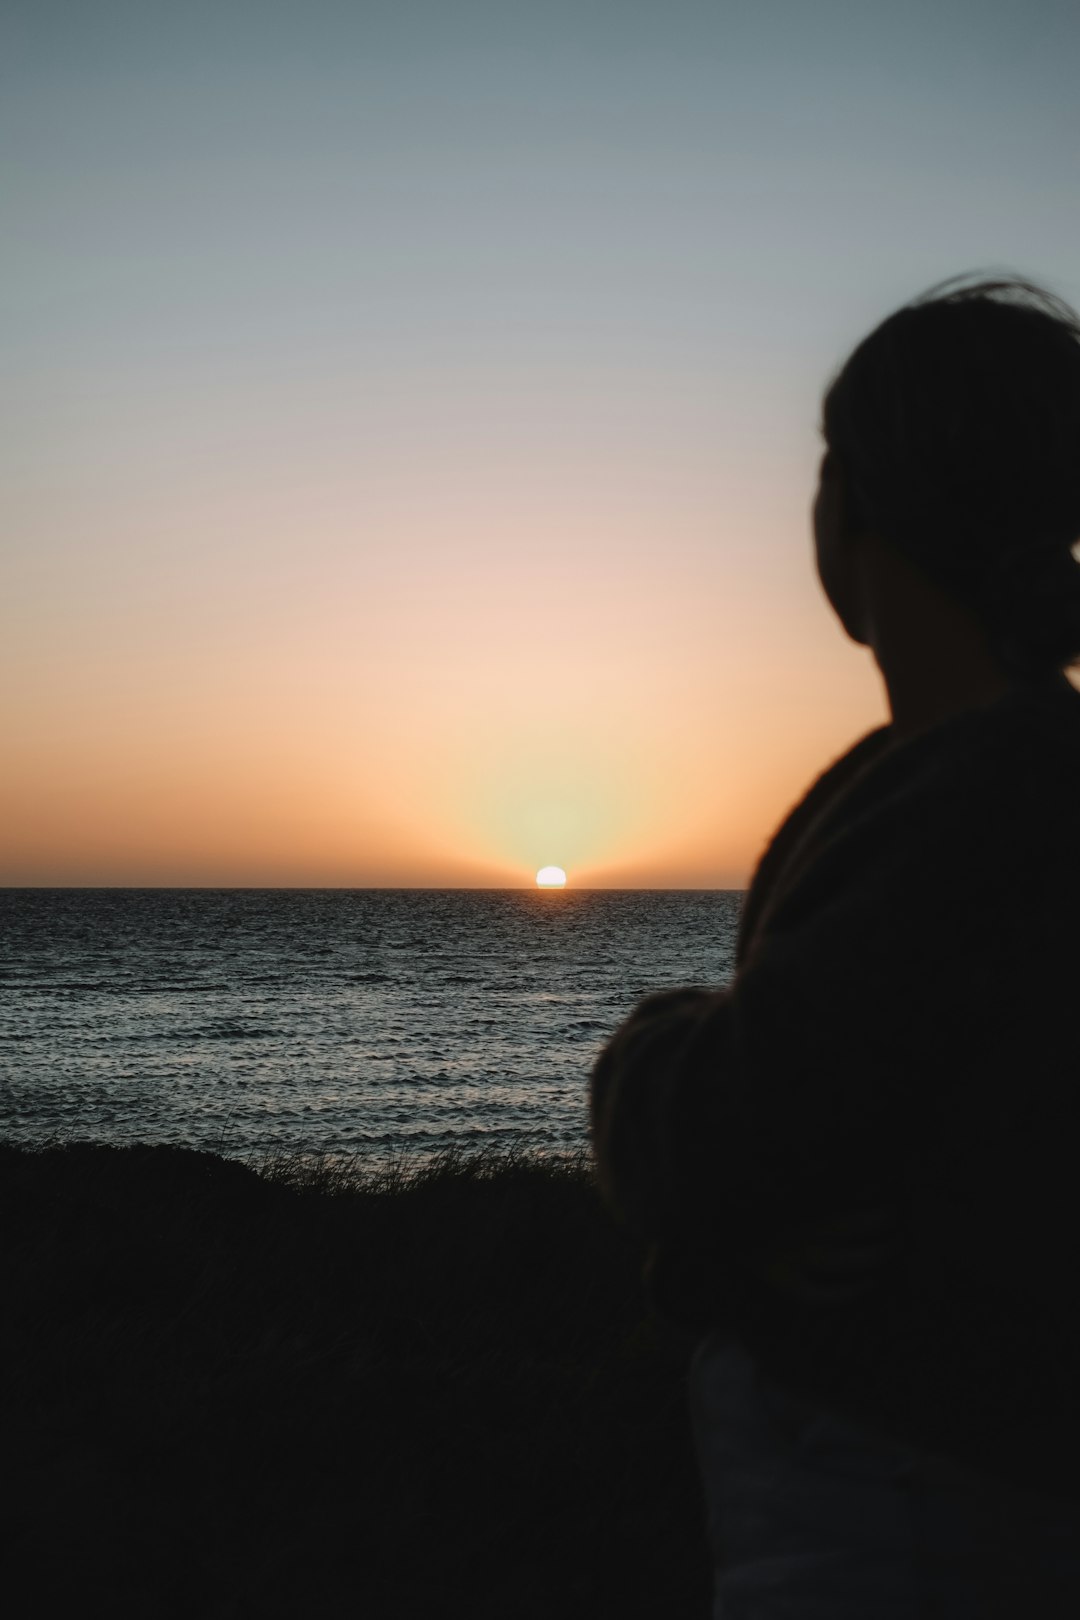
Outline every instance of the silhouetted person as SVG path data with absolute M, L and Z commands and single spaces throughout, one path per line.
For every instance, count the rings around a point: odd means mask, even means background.
M 813 514 L 819 579 L 846 632 L 874 652 L 893 718 L 830 767 L 789 815 L 762 858 L 744 906 L 734 980 L 726 991 L 667 991 L 643 1001 L 602 1054 L 592 1078 L 593 1138 L 602 1184 L 613 1207 L 644 1242 L 657 1305 L 704 1334 L 692 1375 L 692 1402 L 724 1620 L 1035 1617 L 1080 1616 L 1080 699 L 1061 671 L 1080 655 L 1080 570 L 1070 550 L 1080 534 L 1080 317 L 1049 294 L 1021 281 L 949 282 L 891 316 L 856 348 L 824 396 L 824 456 Z

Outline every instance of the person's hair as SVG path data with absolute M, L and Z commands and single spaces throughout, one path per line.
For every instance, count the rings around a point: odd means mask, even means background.
M 981 620 L 999 657 L 1015 674 L 1032 677 L 1059 670 L 1080 658 L 1080 569 L 1071 549 L 1080 537 L 1080 315 L 1056 296 L 1022 278 L 980 279 L 964 276 L 938 285 L 886 319 L 859 344 L 827 389 L 823 403 L 823 438 L 845 477 L 851 525 L 876 530 Z

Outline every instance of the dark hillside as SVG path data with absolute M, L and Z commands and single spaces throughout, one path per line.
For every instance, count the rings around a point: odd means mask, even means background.
M 510 1157 L 448 1158 L 425 1170 L 373 1178 L 279 1162 L 255 1170 L 207 1154 L 157 1147 L 113 1148 L 76 1144 L 34 1152 L 0 1145 L 5 1465 L 10 1588 L 33 1595 L 20 1614 L 59 1615 L 95 1607 L 116 1619 L 178 1617 L 489 1615 L 704 1616 L 708 1611 L 708 1563 L 683 1404 L 687 1345 L 656 1324 L 643 1305 L 634 1262 L 601 1210 L 586 1166 Z

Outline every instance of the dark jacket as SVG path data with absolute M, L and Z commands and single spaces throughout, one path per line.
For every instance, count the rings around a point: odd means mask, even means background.
M 660 1307 L 698 1329 L 726 1330 L 744 1341 L 775 1379 L 884 1431 L 1004 1474 L 1080 1492 L 1080 1073 L 1080 697 L 1063 679 L 945 722 L 908 741 L 875 731 L 823 775 L 784 823 L 761 861 L 745 903 L 733 983 L 724 991 L 682 990 L 647 998 L 616 1034 L 595 1066 L 592 1095 L 594 1144 L 602 1185 L 616 1210 L 649 1247 L 651 1276 Z

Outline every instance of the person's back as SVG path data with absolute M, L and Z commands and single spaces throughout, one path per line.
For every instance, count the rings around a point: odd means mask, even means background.
M 651 1276 L 660 1306 L 711 1333 L 695 1364 L 695 1414 L 725 1615 L 996 1615 L 1001 1594 L 1035 1614 L 1080 1612 L 1080 1479 L 1073 1479 L 1080 1429 L 1073 1239 L 1080 1211 L 1073 1170 L 1080 1133 L 1074 1005 L 1080 954 L 1080 850 L 1072 831 L 1080 790 L 1080 700 L 1060 672 L 1080 651 L 1080 574 L 1069 549 L 1080 530 L 1080 325 L 1061 305 L 1020 284 L 951 289 L 894 315 L 856 351 L 825 397 L 826 457 L 814 516 L 819 570 L 828 598 L 852 637 L 874 648 L 894 719 L 826 773 L 772 841 L 747 898 L 736 979 L 726 993 L 676 992 L 644 1002 L 600 1058 L 593 1080 L 594 1138 L 601 1178 L 614 1205 L 651 1247 Z

